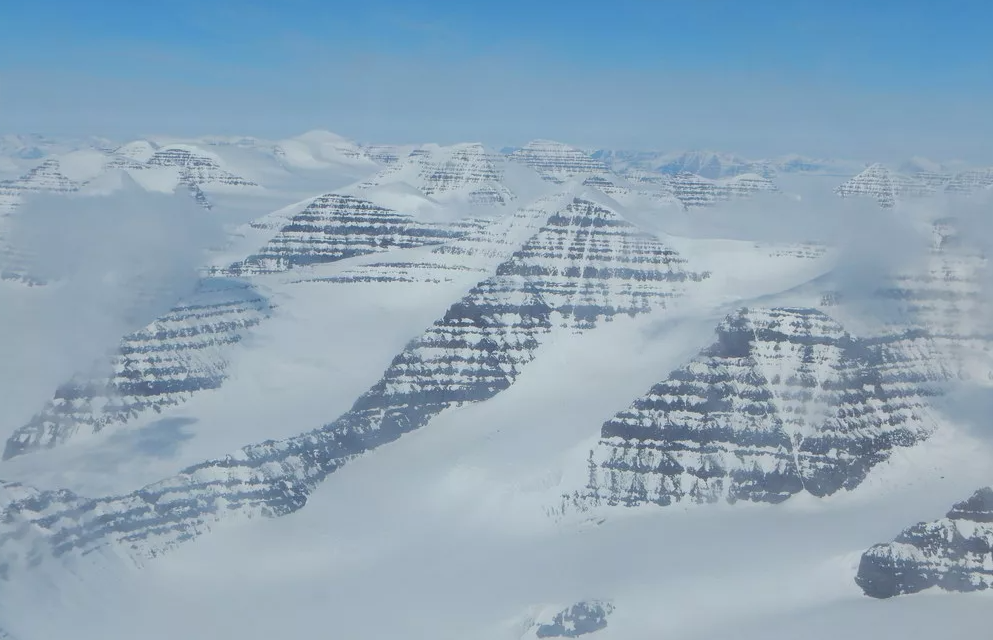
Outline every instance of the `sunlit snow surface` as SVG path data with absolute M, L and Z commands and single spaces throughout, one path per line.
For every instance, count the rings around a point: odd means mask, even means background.
M 127 494 L 205 460 L 219 460 L 248 444 L 290 438 L 335 420 L 458 301 L 502 269 L 562 269 L 534 277 L 547 301 L 570 300 L 568 268 L 594 256 L 634 269 L 638 255 L 611 256 L 620 240 L 585 246 L 575 255 L 555 244 L 549 217 L 582 206 L 612 212 L 589 220 L 621 220 L 675 251 L 688 273 L 706 274 L 663 304 L 548 331 L 507 388 L 483 401 L 448 407 L 419 429 L 352 459 L 321 482 L 298 511 L 273 519 L 245 509 L 207 522 L 195 541 L 163 546 L 164 555 L 136 563 L 125 545 L 110 542 L 85 555 L 49 556 L 44 536 L 78 516 L 61 511 L 58 522 L 29 523 L 8 512 L 1 547 L 27 550 L 0 584 L 0 626 L 16 638 L 287 638 L 327 635 L 344 638 L 519 639 L 550 633 L 557 615 L 583 603 L 603 603 L 606 622 L 590 638 L 978 638 L 987 632 L 990 601 L 985 594 L 928 593 L 882 601 L 867 598 L 853 581 L 862 551 L 918 521 L 935 519 L 989 481 L 990 437 L 974 420 L 982 411 L 988 363 L 977 357 L 966 372 L 973 394 L 937 403 L 938 426 L 925 442 L 895 450 L 857 488 L 820 499 L 801 493 L 778 505 L 736 504 L 617 507 L 573 504 L 567 497 L 584 488 L 602 424 L 714 342 L 714 327 L 742 307 L 814 307 L 861 335 L 890 331 L 892 322 L 941 323 L 946 342 L 987 348 L 978 316 L 984 283 L 955 285 L 957 312 L 927 306 L 949 265 L 906 227 L 936 213 L 894 209 L 914 220 L 901 220 L 858 201 L 812 199 L 790 179 L 775 192 L 690 212 L 661 196 L 664 189 L 605 172 L 605 164 L 565 145 L 539 141 L 509 160 L 474 146 L 370 149 L 325 132 L 312 132 L 291 140 L 138 141 L 115 155 L 146 165 L 163 150 L 201 149 L 214 162 L 194 165 L 205 183 L 239 177 L 260 185 L 256 203 L 240 212 L 234 205 L 244 199 L 231 184 L 216 190 L 227 237 L 169 267 L 227 266 L 257 253 L 323 193 L 342 193 L 433 225 L 471 224 L 433 244 L 377 251 L 244 278 L 265 300 L 266 314 L 226 346 L 201 354 L 210 367 L 223 365 L 218 384 L 153 410 L 0 463 L 0 477 L 46 489 L 66 488 L 91 498 Z M 127 296 L 111 299 L 138 319 L 74 326 L 73 307 L 103 290 L 88 279 L 32 289 L 0 280 L 0 316 L 16 327 L 49 309 L 61 312 L 20 339 L 3 336 L 4 385 L 19 395 L 0 408 L 4 438 L 22 426 L 68 376 L 92 368 L 120 335 L 150 322 Z M 868 312 L 859 298 L 896 271 L 915 269 L 929 275 L 897 281 L 915 296 L 897 319 Z M 183 300 L 170 269 L 153 297 L 136 284 L 126 292 L 159 315 Z M 67 179 L 85 181 L 96 162 L 79 152 L 61 167 Z M 597 292 L 618 306 L 632 290 L 622 287 Z M 947 344 L 938 341 L 932 368 L 946 372 Z M 760 169 L 751 163 L 741 171 L 716 169 L 711 182 Z M 185 166 L 182 153 L 166 153 L 163 167 Z M 377 232 L 363 227 L 365 246 L 376 246 Z M 686 158 L 679 162 L 714 165 L 714 157 Z M 978 262 L 951 262 L 956 275 Z M 440 362 L 433 342 L 420 350 Z M 93 331 L 98 344 L 80 346 Z

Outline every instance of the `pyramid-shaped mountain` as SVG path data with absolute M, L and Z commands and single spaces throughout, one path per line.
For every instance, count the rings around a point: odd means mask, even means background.
M 816 310 L 800 308 L 743 309 L 726 319 L 717 329 L 717 341 L 602 426 L 601 442 L 591 454 L 587 501 L 620 504 L 735 501 L 779 502 L 803 490 L 819 497 L 859 485 L 873 466 L 886 459 L 894 448 L 912 445 L 927 436 L 933 427 L 923 399 L 934 392 L 911 368 L 898 367 L 900 354 L 886 342 L 854 338 L 831 318 Z

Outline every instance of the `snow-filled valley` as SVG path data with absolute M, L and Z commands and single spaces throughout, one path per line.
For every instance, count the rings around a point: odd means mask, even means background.
M 987 252 L 993 248 L 993 168 L 946 166 L 917 157 L 900 166 L 794 156 L 757 160 L 722 153 L 588 150 L 545 139 L 497 152 L 481 144 L 366 145 L 323 130 L 283 140 L 221 137 L 116 141 L 3 138 L 0 161 L 0 636 L 19 640 L 149 638 L 403 638 L 512 640 L 579 636 L 593 639 L 986 638 L 993 580 L 993 430 L 993 313 Z

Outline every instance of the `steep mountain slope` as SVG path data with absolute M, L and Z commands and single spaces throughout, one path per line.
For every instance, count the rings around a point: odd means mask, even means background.
M 391 163 L 382 171 L 359 185 L 354 194 L 369 198 L 388 198 L 390 186 L 401 184 L 406 185 L 433 200 L 444 202 L 459 202 L 471 205 L 495 205 L 500 206 L 509 204 L 517 197 L 504 183 L 504 160 L 488 151 L 479 143 L 467 143 L 445 147 L 437 145 L 425 145 L 412 150 L 408 155 Z
M 591 456 L 587 501 L 632 505 L 649 502 L 664 506 L 684 500 L 706 502 L 747 500 L 776 503 L 804 490 L 820 497 L 859 485 L 873 466 L 886 459 L 894 448 L 913 445 L 934 429 L 924 400 L 933 393 L 912 367 L 901 365 L 902 354 L 885 341 L 861 340 L 846 333 L 840 325 L 819 311 L 797 308 L 741 309 L 717 328 L 717 341 L 603 426 L 600 443 Z
M 778 191 L 777 187 L 768 178 L 755 174 L 742 174 L 723 180 L 709 180 L 700 176 L 684 172 L 674 175 L 671 179 L 671 187 L 677 199 L 687 208 L 708 206 L 737 197 L 746 197 L 756 192 L 765 191 L 769 192 Z
M 968 170 L 955 174 L 948 178 L 945 184 L 945 190 L 950 193 L 969 194 L 980 190 L 993 188 L 993 168 L 985 168 L 987 169 Z
M 553 183 L 562 183 L 571 178 L 588 174 L 606 173 L 608 170 L 605 164 L 580 150 L 562 143 L 548 140 L 535 140 L 530 142 L 524 147 L 514 151 L 508 156 L 511 160 L 523 163 L 537 172 L 546 180 Z
M 215 158 L 194 148 L 183 145 L 171 145 L 157 149 L 145 164 L 148 168 L 163 167 L 174 167 L 178 169 L 179 181 L 184 184 L 233 186 L 237 187 L 258 186 L 256 183 L 223 169 Z
M 748 197 L 759 192 L 779 192 L 778 188 L 771 180 L 755 174 L 744 174 L 727 179 L 711 180 L 689 173 L 683 173 L 673 176 L 636 170 L 622 177 L 593 174 L 584 180 L 583 185 L 594 187 L 616 200 L 632 207 L 643 206 L 646 202 L 653 205 L 679 204 L 686 210 L 710 206 L 735 199 Z
M 350 459 L 420 427 L 447 408 L 487 399 L 508 388 L 542 343 L 553 333 L 588 330 L 619 314 L 636 314 L 665 305 L 707 275 L 685 270 L 678 255 L 656 239 L 641 232 L 608 209 L 591 201 L 576 198 L 553 215 L 510 259 L 498 265 L 495 276 L 481 282 L 396 358 L 378 383 L 356 401 L 351 410 L 321 429 L 279 442 L 269 442 L 247 447 L 233 456 L 196 465 L 175 477 L 132 494 L 79 503 L 75 496 L 45 493 L 45 500 L 62 502 L 66 513 L 49 517 L 31 516 L 56 556 L 94 549 L 116 540 L 139 556 L 154 555 L 209 528 L 209 522 L 234 516 L 281 515 L 300 509 L 316 485 Z
M 291 218 L 267 244 L 248 258 L 227 268 L 227 272 L 240 275 L 245 274 L 273 273 L 300 266 L 331 262 L 363 254 L 437 244 L 464 234 L 466 229 L 451 225 L 442 225 L 419 222 L 414 218 L 348 195 L 326 194 L 317 198 L 302 211 Z
M 980 591 L 993 587 L 993 488 L 986 487 L 979 490 L 967 500 L 955 504 L 942 520 L 917 524 L 901 532 L 893 542 L 873 546 L 862 555 L 856 581 L 868 596 L 884 598 L 917 592 L 934 587 L 952 591 Z
M 900 200 L 918 198 L 944 192 L 959 195 L 967 195 L 993 187 L 993 169 L 968 170 L 953 174 L 919 171 L 912 174 L 905 174 L 892 171 L 881 164 L 877 163 L 868 167 L 860 173 L 836 188 L 835 193 L 843 197 L 870 197 L 876 199 L 879 204 L 885 208 L 893 208 Z
M 120 424 L 184 401 L 199 391 L 219 387 L 225 378 L 226 361 L 225 352 L 242 339 L 245 332 L 263 320 L 269 312 L 268 299 L 244 281 L 208 279 L 201 283 L 194 295 L 145 328 L 125 337 L 109 366 L 111 373 L 106 379 L 96 375 L 71 381 L 57 390 L 52 401 L 26 425 L 16 430 L 6 443 L 3 456 L 7 459 L 36 449 L 60 444 L 82 432 L 98 432 L 109 425 Z
M 881 164 L 877 163 L 868 167 L 863 171 L 838 187 L 834 192 L 841 197 L 872 197 L 884 208 L 892 208 L 900 199 L 918 197 L 934 193 L 934 188 L 923 181 L 891 171 Z

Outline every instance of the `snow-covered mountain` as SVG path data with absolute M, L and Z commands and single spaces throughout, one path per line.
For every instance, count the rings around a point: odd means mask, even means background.
M 602 149 L 591 153 L 592 157 L 603 162 L 613 171 L 623 174 L 638 171 L 675 175 L 689 173 L 713 180 L 733 177 L 745 174 L 757 174 L 767 179 L 785 174 L 842 175 L 851 167 L 851 162 L 839 160 L 816 159 L 795 154 L 765 159 L 746 159 L 734 154 L 710 151 L 663 152 L 610 150 Z
M 878 162 L 867 167 L 860 173 L 837 187 L 835 191 L 841 197 L 873 197 L 883 207 L 892 208 L 901 200 L 920 198 L 943 192 L 951 194 L 967 195 L 980 191 L 993 188 L 993 169 L 967 170 L 952 174 L 936 172 L 928 169 L 918 170 L 912 174 L 900 173 L 891 170 Z
M 0 471 L 0 626 L 22 640 L 53 637 L 69 627 L 88 637 L 297 636 L 332 615 L 343 637 L 520 638 L 765 637 L 771 619 L 798 638 L 811 626 L 805 616 L 828 616 L 864 638 L 897 615 L 871 599 L 926 590 L 975 591 L 989 585 L 989 490 L 982 490 L 936 522 L 912 526 L 891 543 L 879 544 L 910 523 L 928 520 L 988 480 L 989 446 L 961 394 L 984 394 L 993 376 L 987 258 L 973 218 L 954 219 L 956 199 L 926 199 L 962 188 L 981 206 L 986 176 L 981 170 L 897 174 L 877 164 L 838 188 L 842 196 L 867 196 L 883 206 L 855 208 L 830 194 L 822 203 L 788 196 L 781 176 L 826 173 L 826 165 L 799 157 L 757 162 L 725 154 L 590 153 L 542 139 L 502 154 L 478 144 L 367 145 L 317 130 L 280 142 L 249 137 L 160 138 L 59 152 L 0 188 L 15 217 L 33 194 L 97 200 L 107 193 L 184 190 L 177 198 L 200 218 L 222 220 L 222 246 L 211 246 L 195 288 L 117 334 L 81 366 L 38 353 L 47 331 L 60 330 L 58 345 L 86 344 L 90 329 L 71 314 L 38 314 L 38 325 L 0 339 L 11 371 L 53 370 L 23 401 L 0 403 L 6 443 Z M 0 321 L 19 306 L 63 294 L 67 284 L 30 288 L 0 282 Z M 901 225 L 888 239 L 909 257 L 869 260 L 849 237 L 875 233 L 884 224 Z M 779 206 L 791 216 L 838 215 L 792 235 L 775 228 Z M 983 621 L 988 602 L 955 600 L 956 606 Z M 854 226 L 850 234 L 817 235 L 840 221 Z M 729 217 L 737 218 L 734 239 L 714 229 Z
M 944 518 L 911 526 L 900 533 L 893 542 L 874 545 L 862 555 L 856 580 L 868 596 L 879 598 L 914 593 L 935 587 L 950 591 L 966 592 L 987 590 L 993 586 L 993 567 L 990 560 L 993 548 L 993 488 L 985 487 L 977 491 L 969 498 L 954 505 Z
M 604 163 L 581 150 L 562 143 L 548 140 L 533 140 L 523 147 L 512 152 L 509 156 L 511 160 L 522 163 L 538 172 L 545 180 L 555 183 L 561 183 L 571 178 L 586 175 L 606 172 L 608 168 Z
M 516 198 L 504 181 L 504 159 L 487 151 L 481 144 L 470 143 L 444 147 L 437 145 L 427 145 L 411 150 L 407 156 L 391 162 L 386 169 L 359 185 L 360 190 L 381 194 L 380 197 L 388 197 L 384 192 L 394 185 L 404 184 L 435 200 L 447 201 L 456 200 L 475 205 L 507 205 Z
M 745 500 L 778 503 L 803 490 L 819 497 L 859 486 L 874 465 L 886 459 L 894 448 L 910 446 L 929 436 L 934 420 L 927 415 L 926 398 L 932 394 L 896 343 L 854 338 L 835 321 L 818 310 L 798 308 L 754 308 L 737 311 L 718 327 L 716 342 L 603 425 L 600 444 L 590 455 L 590 481 L 579 500 L 630 505 L 653 503 L 664 506 L 683 501 L 708 502 Z

